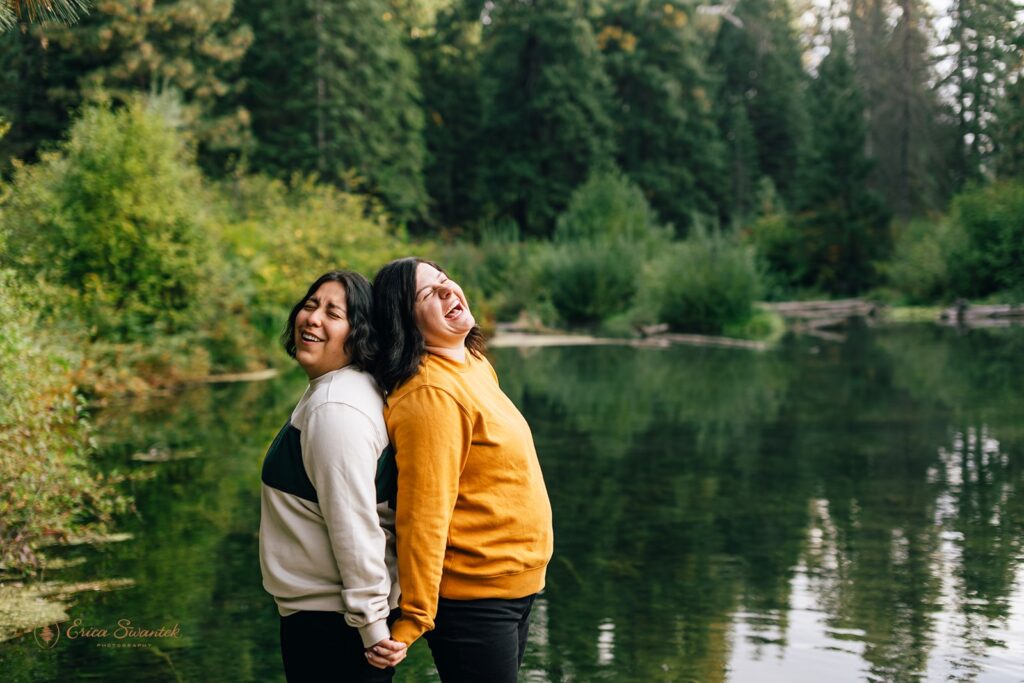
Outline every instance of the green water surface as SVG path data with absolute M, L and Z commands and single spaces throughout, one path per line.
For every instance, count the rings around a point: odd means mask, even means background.
M 1024 680 L 1024 328 L 959 333 L 928 325 L 883 329 L 854 329 L 844 342 L 790 339 L 775 351 L 602 348 L 496 349 L 491 354 L 503 386 L 531 424 L 551 497 L 556 531 L 555 557 L 536 608 L 522 681 L 673 681 L 769 683 L 965 681 L 1018 683 Z M 272 600 L 261 588 L 257 549 L 260 468 L 264 451 L 305 386 L 303 375 L 297 371 L 269 382 L 196 388 L 169 399 L 114 407 L 98 415 L 105 467 L 147 475 L 131 484 L 138 510 L 121 521 L 130 541 L 60 550 L 61 558 L 81 563 L 45 578 L 69 582 L 128 577 L 133 587 L 77 595 L 68 615 L 85 625 L 114 631 L 120 619 L 144 628 L 179 627 L 176 638 L 64 638 L 45 651 L 31 635 L 0 645 L 0 681 L 283 681 L 278 652 L 278 618 Z M 418 642 L 396 678 L 400 683 L 436 680 L 426 645 Z

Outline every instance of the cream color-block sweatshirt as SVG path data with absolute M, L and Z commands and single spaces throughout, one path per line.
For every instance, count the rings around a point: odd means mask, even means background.
M 399 595 L 394 530 L 394 509 L 387 501 L 379 502 L 375 482 L 379 459 L 391 457 L 383 415 L 383 401 L 371 376 L 348 366 L 312 380 L 288 421 L 273 442 L 263 463 L 261 497 L 260 557 L 264 588 L 273 596 L 283 617 L 300 610 L 341 612 L 349 625 L 358 629 L 365 647 L 390 636 L 386 620 Z

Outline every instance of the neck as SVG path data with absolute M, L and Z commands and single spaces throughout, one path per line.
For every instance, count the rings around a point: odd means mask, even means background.
M 463 345 L 456 347 L 425 345 L 425 350 L 436 355 L 462 363 L 466 361 L 466 347 Z

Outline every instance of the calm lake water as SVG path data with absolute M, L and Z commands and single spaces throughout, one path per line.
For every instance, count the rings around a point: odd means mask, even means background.
M 503 385 L 533 427 L 555 514 L 556 554 L 535 613 L 522 681 L 561 681 L 807 683 L 856 681 L 1020 683 L 1024 676 L 1024 329 L 958 332 L 924 326 L 852 331 L 844 343 L 793 338 L 771 353 L 709 349 L 561 348 L 491 352 Z M 80 563 L 50 578 L 72 581 L 127 577 L 135 586 L 109 592 L 78 594 L 69 615 L 86 626 L 114 630 L 123 618 L 142 628 L 179 625 L 180 637 L 160 639 L 64 638 L 45 651 L 29 636 L 0 645 L 0 678 L 5 681 L 281 681 L 276 610 L 261 587 L 257 551 L 260 468 L 264 450 L 305 386 L 303 376 L 294 372 L 268 383 L 199 388 L 147 406 L 122 406 L 99 415 L 105 466 L 147 475 L 132 485 L 139 511 L 122 522 L 135 538 L 121 543 L 61 550 L 61 556 Z M 426 645 L 419 642 L 395 679 L 403 683 L 436 680 Z M 174 456 L 166 462 L 144 462 L 138 453 Z

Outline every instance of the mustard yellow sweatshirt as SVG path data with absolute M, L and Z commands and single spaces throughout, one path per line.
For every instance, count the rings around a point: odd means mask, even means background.
M 468 350 L 465 364 L 427 353 L 418 373 L 388 396 L 385 417 L 398 468 L 396 527 L 399 574 L 401 578 L 400 618 L 392 626 L 392 638 L 409 644 L 434 627 L 438 596 L 452 599 L 519 598 L 541 591 L 553 549 L 551 508 L 529 426 L 510 399 L 501 391 L 494 370 L 486 359 L 474 357 Z

